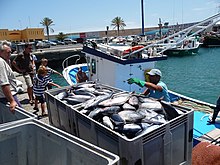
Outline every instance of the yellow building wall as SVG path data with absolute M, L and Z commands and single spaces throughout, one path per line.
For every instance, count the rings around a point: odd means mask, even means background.
M 0 29 L 0 40 L 7 40 L 13 42 L 31 42 L 37 40 L 45 40 L 44 31 L 44 29 L 42 28 L 27 28 L 23 30 L 12 30 L 4 29 Z
M 7 37 L 8 39 L 8 29 L 0 29 L 0 40 L 6 40 Z

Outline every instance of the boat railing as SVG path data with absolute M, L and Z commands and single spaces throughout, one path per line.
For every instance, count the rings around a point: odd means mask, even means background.
M 77 58 L 75 62 L 75 64 L 78 64 L 79 59 L 80 61 L 81 56 L 77 54 L 78 55 L 73 55 L 68 57 L 65 59 L 64 60 L 62 63 L 62 66 L 64 70 L 67 66 L 69 66 L 69 60 L 75 58 Z

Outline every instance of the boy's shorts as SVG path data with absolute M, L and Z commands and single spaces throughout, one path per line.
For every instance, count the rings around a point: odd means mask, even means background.
M 45 99 L 44 96 L 36 96 L 36 99 L 41 103 L 45 103 Z

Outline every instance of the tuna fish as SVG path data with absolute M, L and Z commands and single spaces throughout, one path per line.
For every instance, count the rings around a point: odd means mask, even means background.
M 142 130 L 141 126 L 137 124 L 132 123 L 130 124 L 126 124 L 124 125 L 122 130 L 118 129 L 120 130 L 115 130 L 126 135 L 127 138 L 134 138 L 138 132 L 142 131 Z
M 90 103 L 92 104 L 87 104 L 85 107 L 85 109 L 89 109 L 97 107 L 97 106 L 99 103 L 108 99 L 112 96 L 112 92 L 111 94 L 105 95 L 101 95 L 95 98 L 94 102 Z
M 141 122 L 141 120 L 145 117 L 139 113 L 138 113 L 134 111 L 128 110 L 124 110 L 126 111 L 122 111 L 118 113 L 123 120 L 127 122 L 125 123 L 136 123 Z
M 136 109 L 136 108 L 128 103 L 126 103 L 122 106 L 123 110 L 130 110 L 135 111 Z
M 101 109 L 100 113 L 102 113 L 104 115 L 110 115 L 116 113 L 117 113 L 122 109 L 118 106 L 112 106 L 110 107 L 106 107 L 102 109 Z
M 66 90 L 62 92 L 61 92 L 55 96 L 56 98 L 62 100 L 69 95 L 67 91 Z
M 125 121 L 119 116 L 121 115 L 116 114 L 112 114 L 110 117 L 111 120 L 116 127 L 122 127 L 125 123 Z
M 102 120 L 103 120 L 103 124 L 108 127 L 112 129 L 113 131 L 114 127 L 114 126 L 112 122 L 111 121 L 110 117 L 106 116 L 104 116 Z
M 135 107 L 137 107 L 139 103 L 138 97 L 133 95 L 133 96 L 130 97 L 128 101 L 129 104 Z
M 110 98 L 107 100 L 105 100 L 99 103 L 100 106 L 105 106 L 103 107 L 112 106 L 120 106 L 124 104 L 129 98 L 130 97 L 119 96 L 121 97 Z

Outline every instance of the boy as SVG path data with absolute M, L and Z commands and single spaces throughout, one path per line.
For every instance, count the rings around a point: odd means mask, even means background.
M 35 105 L 34 110 L 37 110 L 34 112 L 35 114 L 39 111 L 38 106 L 38 100 L 41 103 L 42 117 L 47 115 L 45 112 L 46 106 L 45 101 L 44 90 L 45 92 L 45 87 L 49 84 L 53 86 L 55 86 L 59 88 L 60 88 L 60 86 L 52 82 L 50 82 L 47 80 L 45 78 L 47 74 L 47 68 L 44 66 L 40 66 L 38 70 L 36 76 L 34 78 L 33 83 L 34 81 L 33 86 L 33 90 L 35 97 Z
M 46 58 L 42 58 L 41 60 L 41 64 L 40 67 L 43 66 L 45 66 L 47 70 L 48 71 L 46 77 L 45 75 L 45 79 L 49 81 L 49 82 L 53 82 L 52 77 L 51 79 L 51 74 L 54 73 L 60 75 L 62 78 L 63 76 L 63 75 L 55 70 L 51 69 L 53 68 L 48 67 L 48 60 Z M 48 89 L 52 89 L 52 87 L 49 83 L 46 87 Z

